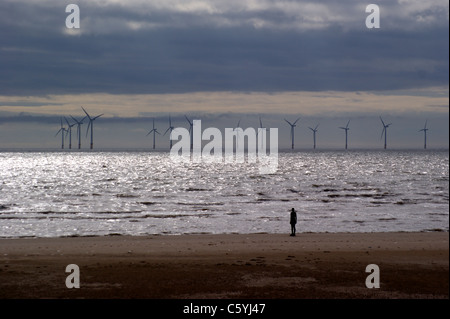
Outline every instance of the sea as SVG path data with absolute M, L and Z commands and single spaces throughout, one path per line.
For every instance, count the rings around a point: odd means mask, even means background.
M 256 163 L 182 163 L 173 161 L 168 152 L 132 151 L 14 151 L 0 152 L 0 238 L 141 235 L 290 233 L 289 212 L 294 207 L 298 214 L 297 233 L 374 232 L 449 232 L 449 150 L 344 150 L 312 151 L 278 152 L 278 170 L 272 174 L 261 174 Z

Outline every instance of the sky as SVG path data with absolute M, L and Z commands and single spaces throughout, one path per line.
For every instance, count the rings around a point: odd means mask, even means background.
M 284 120 L 294 121 L 300 117 L 295 133 L 296 147 L 302 149 L 312 148 L 312 133 L 309 128 L 318 125 L 317 148 L 343 148 L 345 136 L 342 129 L 350 119 L 349 144 L 351 148 L 383 148 L 381 117 L 391 125 L 388 130 L 388 143 L 390 148 L 423 148 L 423 133 L 419 132 L 427 120 L 429 148 L 449 148 L 449 3 L 445 0 L 423 1 L 417 0 L 377 1 L 380 11 L 380 28 L 366 28 L 366 7 L 370 2 L 352 0 L 298 1 L 276 0 L 123 0 L 59 1 L 1 0 L 0 8 L 0 149 L 18 149 L 61 148 L 61 139 L 54 136 L 59 129 L 61 117 L 83 118 L 82 106 L 92 115 L 105 114 L 95 122 L 95 148 L 150 148 L 153 140 L 148 135 L 154 118 L 159 132 L 165 133 L 170 115 L 174 127 L 189 127 L 184 117 L 202 120 L 202 127 L 235 127 L 239 120 L 242 128 L 258 127 L 260 116 L 266 128 L 279 128 L 279 148 L 290 147 L 290 128 Z M 80 29 L 66 28 L 66 7 L 71 2 L 80 7 Z M 157 137 L 157 148 L 167 149 L 169 144 L 167 135 Z M 82 125 L 82 146 L 87 148 L 86 125 Z

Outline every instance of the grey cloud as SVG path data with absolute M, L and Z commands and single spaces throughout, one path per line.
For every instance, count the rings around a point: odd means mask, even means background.
M 266 91 L 335 90 L 350 91 L 402 89 L 448 85 L 448 17 L 443 19 L 443 6 L 412 6 L 408 8 L 388 3 L 384 4 L 387 17 L 382 20 L 382 29 L 369 31 L 364 25 L 365 12 L 355 19 L 355 14 L 362 7 L 359 2 L 352 1 L 315 3 L 267 0 L 258 2 L 259 6 L 252 8 L 249 2 L 206 1 L 190 2 L 173 1 L 157 2 L 130 2 L 102 5 L 95 1 L 80 1 L 82 19 L 81 36 L 64 35 L 65 3 L 47 1 L 36 3 L 7 1 L 0 3 L 0 34 L 2 41 L 0 48 L 0 95 L 35 95 L 94 92 L 125 93 L 163 93 L 205 91 Z M 308 13 L 317 14 L 324 22 L 313 27 L 304 16 Z M 407 19 L 419 16 L 429 17 L 420 22 Z

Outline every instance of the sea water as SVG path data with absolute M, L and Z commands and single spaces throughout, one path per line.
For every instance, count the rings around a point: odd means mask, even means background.
M 192 163 L 174 163 L 167 152 L 0 152 L 0 238 L 79 236 L 220 233 L 290 233 L 289 210 L 295 207 L 298 217 L 297 232 L 350 232 L 449 231 L 449 151 L 385 151 L 316 151 L 280 152 L 277 172 L 273 174 L 260 174 L 258 165 L 247 163 L 222 164 Z

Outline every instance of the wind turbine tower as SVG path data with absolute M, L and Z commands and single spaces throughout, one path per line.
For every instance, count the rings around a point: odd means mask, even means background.
M 316 132 L 318 131 L 317 129 L 319 125 L 318 123 L 314 129 L 310 127 L 309 128 L 313 133 L 313 137 L 314 143 L 313 148 L 316 149 Z
M 172 126 L 170 114 L 169 116 L 169 126 L 163 135 L 163 136 L 166 135 L 167 132 L 169 132 L 170 150 L 171 148 L 172 150 L 172 139 L 170 139 L 170 136 L 172 132 L 175 128 Z
M 386 124 L 385 123 L 382 119 L 380 115 L 380 119 L 383 125 L 383 129 L 381 134 L 381 138 L 383 137 L 383 133 L 385 138 L 384 145 L 384 149 L 388 148 L 387 147 L 387 129 L 391 124 L 392 126 L 392 123 Z
M 345 148 L 347 151 L 348 145 L 348 134 L 349 126 L 348 128 L 349 124 L 350 120 L 349 120 L 346 126 L 347 127 L 338 127 L 341 129 L 345 130 Z
M 189 120 L 189 119 L 185 114 L 185 117 L 188 122 L 190 127 L 189 126 L 190 140 L 190 149 L 193 150 L 193 122 Z
M 72 143 L 71 145 L 72 133 L 72 128 L 75 124 L 76 123 L 70 124 L 67 119 L 66 117 L 65 120 L 68 125 L 69 139 L 69 149 L 71 149 Z M 66 136 L 67 138 L 67 135 Z
M 427 132 L 429 129 L 427 127 L 427 121 L 426 119 L 425 125 L 423 129 L 419 130 L 419 132 L 423 131 L 424 133 L 424 149 L 428 148 L 427 147 Z
M 55 137 L 60 133 L 61 133 L 62 140 L 61 149 L 64 149 L 64 134 L 67 130 L 67 129 L 63 127 L 62 118 L 60 120 L 60 124 L 61 126 L 57 133 L 56 132 Z
M 291 141 L 291 149 L 294 149 L 294 129 L 296 126 L 296 124 L 300 118 L 299 118 L 294 122 L 292 123 L 285 119 L 285 120 L 291 127 L 290 133 Z
M 153 133 L 153 149 L 155 149 L 156 134 L 157 134 L 161 135 L 160 134 L 155 127 L 155 120 L 153 117 L 153 128 L 147 135 L 147 136 L 152 133 Z
M 91 131 L 91 136 L 90 149 L 93 149 L 93 124 L 96 119 L 103 115 L 103 114 L 98 115 L 94 117 L 91 117 L 83 107 L 82 108 L 83 110 L 87 116 L 89 120 L 89 123 L 87 128 L 86 135 L 87 136 L 90 127 Z
M 78 137 L 78 149 L 81 149 L 81 124 L 82 126 L 84 119 L 87 117 L 85 117 L 80 121 L 79 121 L 72 116 L 71 116 L 72 118 L 75 122 L 77 126 L 77 133 L 76 133 Z

